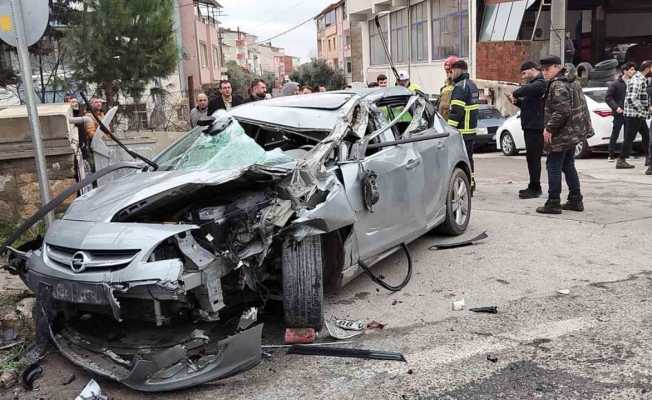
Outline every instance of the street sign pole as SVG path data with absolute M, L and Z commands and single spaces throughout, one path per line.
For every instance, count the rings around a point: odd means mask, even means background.
M 42 205 L 49 203 L 50 199 L 48 178 L 43 143 L 41 137 L 41 132 L 39 118 L 36 105 L 32 79 L 32 70 L 26 40 L 22 6 L 20 0 L 10 0 L 11 7 L 14 20 L 17 45 L 17 52 L 21 69 L 21 74 L 26 100 L 27 111 L 33 135 L 32 140 L 35 155 L 37 172 Z M 45 222 L 48 227 L 53 221 L 52 211 L 45 216 Z

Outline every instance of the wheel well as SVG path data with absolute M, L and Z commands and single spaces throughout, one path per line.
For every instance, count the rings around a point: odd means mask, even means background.
M 465 173 L 470 183 L 471 179 L 471 175 L 472 177 L 471 171 L 468 165 L 462 161 L 460 161 L 455 165 L 455 169 L 456 168 L 462 169 Z

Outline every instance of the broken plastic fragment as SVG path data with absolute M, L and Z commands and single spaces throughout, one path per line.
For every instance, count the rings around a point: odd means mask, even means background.
M 568 289 L 561 289 L 557 290 L 557 293 L 564 295 L 566 295 L 570 294 L 570 290 Z
M 99 385 L 95 380 L 91 379 L 81 392 L 74 400 L 107 400 L 107 396 L 103 395 L 101 389 Z
M 257 320 L 258 309 L 255 307 L 251 307 L 251 308 L 243 312 L 240 318 L 238 326 L 238 330 L 244 330 L 248 328 L 256 322 Z
M 452 302 L 452 310 L 455 311 L 460 311 L 464 309 L 465 307 L 465 303 L 464 299 L 461 300 Z

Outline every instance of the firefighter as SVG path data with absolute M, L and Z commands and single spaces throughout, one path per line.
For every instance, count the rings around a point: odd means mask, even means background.
M 470 78 L 468 72 L 468 64 L 463 60 L 458 60 L 452 66 L 452 78 L 455 85 L 452 92 L 448 121 L 449 125 L 457 129 L 462 134 L 472 171 L 471 186 L 471 191 L 475 191 L 476 183 L 474 177 L 474 169 L 473 150 L 477 124 L 479 108 L 479 92 L 475 83 Z

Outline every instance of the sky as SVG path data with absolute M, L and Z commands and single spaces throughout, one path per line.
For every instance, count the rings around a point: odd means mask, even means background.
M 217 0 L 224 7 L 222 11 L 225 16 L 219 17 L 223 27 L 234 29 L 238 28 L 242 31 L 258 36 L 259 41 L 265 40 L 282 32 L 316 15 L 335 0 Z M 312 57 L 316 57 L 316 24 L 312 19 L 308 23 L 272 41 L 272 45 L 284 48 L 287 55 L 300 57 L 302 62 L 307 62 Z

